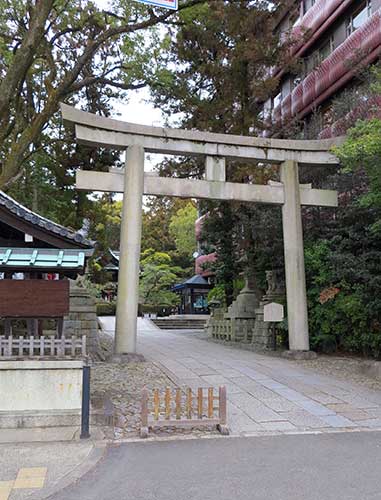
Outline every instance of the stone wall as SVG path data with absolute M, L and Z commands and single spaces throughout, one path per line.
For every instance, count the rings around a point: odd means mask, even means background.
M 98 328 L 98 322 L 96 312 L 96 307 L 94 298 L 90 295 L 87 289 L 77 286 L 76 282 L 70 281 L 70 314 L 64 318 L 64 336 L 79 336 L 86 335 L 87 339 L 87 352 L 91 355 L 98 355 L 100 350 Z

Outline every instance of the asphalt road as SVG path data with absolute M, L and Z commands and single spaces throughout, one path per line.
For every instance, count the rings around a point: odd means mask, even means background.
M 90 472 L 77 483 L 51 498 L 57 500 L 264 500 L 381 500 L 381 432 L 363 432 L 358 433 L 337 433 L 317 435 L 289 435 L 265 437 L 206 439 L 177 441 L 129 443 L 109 448 L 106 457 Z

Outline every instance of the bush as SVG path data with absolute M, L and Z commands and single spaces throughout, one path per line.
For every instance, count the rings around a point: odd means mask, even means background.
M 96 310 L 97 316 L 115 316 L 116 312 L 116 303 L 114 302 L 98 302 L 96 305 Z
M 329 241 L 321 241 L 306 248 L 306 266 L 311 344 L 312 349 L 325 352 L 346 351 L 376 358 L 381 358 L 381 326 L 379 318 L 381 317 L 381 291 L 380 260 L 381 236 L 367 230 L 363 223 L 357 226 L 354 221 L 349 231 L 340 237 L 335 237 Z M 360 220 L 361 210 L 357 207 L 356 214 Z

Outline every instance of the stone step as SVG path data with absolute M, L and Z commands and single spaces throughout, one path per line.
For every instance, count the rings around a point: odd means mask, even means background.
M 195 329 L 199 330 L 204 328 L 207 320 L 201 319 L 196 319 L 192 320 L 188 319 L 180 320 L 182 319 L 152 319 L 151 321 L 157 326 L 161 329 L 169 329 L 167 330 L 176 329 Z

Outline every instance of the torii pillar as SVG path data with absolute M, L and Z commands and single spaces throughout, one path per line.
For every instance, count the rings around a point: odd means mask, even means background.
M 290 351 L 310 351 L 309 338 L 306 284 L 304 258 L 304 249 L 301 206 L 300 197 L 298 165 L 296 161 L 286 161 L 281 164 L 281 179 L 284 189 L 284 203 L 282 206 L 282 218 L 284 249 L 284 255 L 286 282 L 286 289 L 288 320 L 288 329 L 293 333 L 289 337 L 289 347 Z
M 119 267 L 115 336 L 114 351 L 115 355 L 136 354 L 137 324 L 139 293 L 139 282 L 142 218 L 143 189 L 144 185 L 144 150 L 142 146 L 134 145 L 128 148 L 126 154 L 124 177 L 123 209 L 122 210 Z

